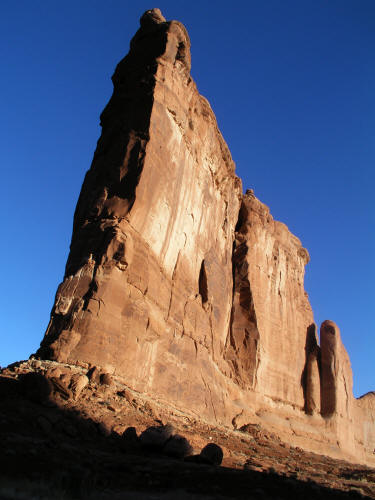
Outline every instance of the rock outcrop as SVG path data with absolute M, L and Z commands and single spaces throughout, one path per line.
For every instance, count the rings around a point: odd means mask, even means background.
M 142 16 L 140 29 L 132 40 L 129 54 L 119 63 L 113 76 L 114 90 L 112 98 L 101 115 L 102 132 L 91 168 L 86 176 L 75 213 L 72 241 L 64 279 L 58 290 L 49 326 L 40 351 L 42 357 L 69 363 L 85 362 L 105 367 L 107 371 L 125 376 L 134 388 L 174 400 L 201 411 L 202 401 L 206 401 L 207 414 L 215 410 L 218 391 L 210 392 L 225 349 L 231 313 L 232 293 L 232 249 L 242 189 L 229 150 L 218 129 L 215 117 L 206 99 L 200 96 L 190 75 L 190 40 L 183 25 L 176 21 L 166 22 L 157 9 Z
M 337 414 L 341 417 L 348 418 L 352 413 L 350 408 L 353 382 L 350 361 L 347 353 L 341 341 L 340 333 L 336 324 L 331 321 L 326 321 L 322 323 L 320 332 L 321 344 L 321 359 L 322 381 L 321 408 L 322 415 L 328 417 Z
M 206 99 L 200 95 L 190 75 L 190 41 L 184 25 L 176 21 L 167 22 L 157 8 L 142 15 L 140 28 L 132 40 L 129 53 L 118 65 L 113 76 L 114 93 L 101 116 L 102 131 L 90 170 L 86 174 L 75 213 L 71 245 L 63 282 L 59 286 L 46 333 L 37 354 L 41 358 L 84 367 L 90 380 L 99 374 L 96 367 L 116 377 L 120 376 L 131 389 L 210 422 L 238 427 L 245 424 L 260 424 L 293 443 L 311 450 L 337 456 L 343 453 L 355 460 L 372 461 L 375 446 L 373 393 L 357 401 L 353 398 L 350 362 L 335 324 L 327 321 L 322 324 L 320 346 L 309 301 L 304 288 L 304 269 L 309 260 L 308 252 L 283 223 L 273 220 L 268 208 L 258 200 L 250 189 L 245 196 L 228 148 L 218 129 L 215 117 Z M 75 380 L 70 389 L 77 397 L 88 382 L 86 375 Z
M 303 408 L 304 404 L 303 386 L 300 381 L 306 363 L 304 354 L 308 331 L 313 321 L 313 314 L 304 287 L 304 269 L 309 259 L 308 252 L 302 246 L 298 238 L 291 234 L 285 225 L 273 219 L 268 208 L 255 197 L 252 191 L 248 191 L 243 197 L 236 235 L 233 259 L 235 282 L 231 329 L 232 360 L 240 383 L 248 380 L 248 388 L 261 392 L 272 399 L 280 399 Z M 293 370 L 289 369 L 292 362 Z

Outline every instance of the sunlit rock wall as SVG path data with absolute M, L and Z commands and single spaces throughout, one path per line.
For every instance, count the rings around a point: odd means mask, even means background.
M 71 245 L 63 281 L 58 288 L 48 327 L 38 353 L 40 357 L 88 367 L 96 365 L 120 377 L 130 387 L 170 406 L 211 422 L 240 428 L 242 424 L 257 423 L 277 434 L 284 440 L 316 452 L 374 463 L 375 433 L 374 393 L 370 393 L 357 400 L 353 399 L 350 360 L 341 341 L 339 328 L 329 320 L 322 324 L 320 345 L 304 283 L 304 271 L 310 255 L 283 223 L 274 220 L 267 207 L 256 198 L 250 189 L 244 196 L 229 150 L 218 129 L 215 117 L 206 99 L 199 94 L 190 74 L 190 40 L 183 25 L 176 21 L 166 22 L 157 8 L 142 15 L 140 28 L 132 40 L 129 53 L 118 65 L 113 76 L 114 93 L 101 116 L 102 131 L 90 170 L 86 174 L 75 212 Z
M 234 255 L 235 288 L 231 329 L 231 339 L 229 350 L 238 379 L 248 387 L 274 400 L 297 406 L 302 410 L 305 405 L 305 374 L 307 358 L 311 350 L 308 330 L 313 326 L 313 315 L 304 286 L 304 269 L 309 259 L 308 252 L 302 246 L 298 238 L 293 235 L 284 224 L 274 220 L 267 207 L 256 198 L 249 190 L 243 199 L 236 236 Z M 311 373 L 315 369 L 310 359 L 310 378 L 316 376 Z M 319 379 L 314 386 L 314 390 L 319 388 Z
M 133 388 L 167 398 L 206 414 L 223 413 L 226 385 L 217 380 L 230 322 L 233 285 L 232 278 L 232 249 L 242 189 L 229 150 L 218 129 L 215 117 L 206 99 L 200 96 L 190 74 L 190 42 L 184 26 L 175 21 L 167 23 L 156 10 L 143 16 L 140 29 L 132 40 L 130 53 L 119 64 L 113 77 L 114 93 L 101 117 L 103 130 L 91 168 L 86 176 L 76 210 L 71 248 L 64 280 L 58 290 L 50 324 L 40 350 L 40 355 L 70 363 L 85 362 L 102 366 L 116 374 L 123 375 Z

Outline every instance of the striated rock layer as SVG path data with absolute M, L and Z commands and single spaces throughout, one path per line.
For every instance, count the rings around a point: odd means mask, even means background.
M 215 117 L 206 99 L 199 94 L 190 74 L 190 41 L 184 26 L 176 21 L 166 22 L 157 8 L 142 15 L 140 28 L 132 40 L 129 53 L 118 65 L 113 76 L 114 92 L 101 117 L 102 131 L 90 170 L 86 174 L 74 217 L 73 235 L 64 278 L 57 291 L 50 322 L 38 353 L 41 358 L 88 367 L 98 366 L 116 376 L 121 376 L 131 388 L 211 422 L 237 427 L 250 423 L 259 423 L 301 447 L 335 456 L 343 453 L 356 460 L 371 461 L 375 444 L 375 406 L 372 392 L 356 401 L 353 397 L 351 367 L 336 324 L 328 321 L 322 324 L 320 347 L 309 301 L 304 289 L 304 268 L 310 258 L 307 251 L 285 225 L 272 219 L 268 208 L 249 191 L 244 195 L 228 148 L 218 129 Z

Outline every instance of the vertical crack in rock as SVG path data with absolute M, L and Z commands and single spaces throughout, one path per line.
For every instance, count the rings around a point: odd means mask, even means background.
M 305 412 L 310 415 L 320 413 L 320 374 L 321 358 L 320 349 L 318 342 L 317 329 L 315 323 L 312 323 L 307 329 L 306 335 L 305 358 L 305 367 L 302 376 L 302 384 L 304 393 L 305 405 Z
M 257 326 L 257 321 L 249 278 L 248 251 L 248 244 L 243 234 L 247 211 L 246 206 L 242 204 L 239 212 L 238 221 L 236 227 L 236 237 L 233 247 L 232 261 L 233 277 L 233 294 L 229 338 L 227 343 L 226 358 L 232 366 L 234 370 L 237 383 L 248 387 L 254 390 L 258 363 L 258 356 L 259 332 Z
M 170 291 L 170 296 L 168 310 L 167 319 L 169 318 L 171 311 L 174 289 L 176 283 L 177 277 L 177 273 L 180 260 L 181 253 L 179 250 L 177 257 L 173 270 Z M 185 311 L 186 306 L 186 302 L 184 308 Z
M 203 307 L 207 304 L 208 300 L 208 291 L 207 278 L 204 260 L 202 260 L 202 262 L 200 270 L 198 284 L 199 282 L 199 293 L 201 297 Z

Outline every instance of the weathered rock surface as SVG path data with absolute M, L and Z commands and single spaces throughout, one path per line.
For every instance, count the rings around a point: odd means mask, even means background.
M 274 435 L 263 430 L 260 425 L 248 425 L 242 430 L 233 430 L 223 426 L 209 425 L 201 420 L 176 411 L 170 405 L 154 404 L 154 410 L 150 410 L 149 400 L 124 385 L 123 380 L 114 376 L 104 400 L 98 395 L 101 384 L 92 380 L 83 389 L 78 399 L 72 396 L 67 400 L 47 383 L 50 390 L 48 407 L 43 402 L 43 397 L 35 399 L 35 393 L 24 392 L 24 380 L 46 380 L 46 375 L 87 375 L 87 369 L 48 361 L 29 360 L 0 371 L 0 440 L 1 444 L 0 465 L 0 498 L 5 499 L 26 498 L 50 499 L 55 498 L 74 499 L 85 498 L 105 500 L 122 499 L 222 499 L 227 498 L 244 499 L 255 498 L 288 500 L 292 498 L 317 499 L 375 498 L 375 469 L 307 452 L 283 442 Z M 146 450 L 140 445 L 138 435 L 150 428 L 161 426 L 163 422 L 170 422 L 176 432 L 162 449 Z M 41 396 L 46 395 L 42 384 L 36 384 Z M 115 414 L 110 408 L 121 406 L 121 411 Z
M 86 362 L 103 367 L 110 372 L 126 376 L 134 388 L 174 399 L 199 411 L 204 400 L 209 414 L 221 394 L 211 390 L 225 346 L 230 319 L 232 290 L 231 254 L 241 194 L 241 183 L 234 173 L 234 165 L 208 102 L 199 94 L 190 76 L 190 42 L 184 26 L 175 21 L 166 23 L 156 10 L 143 16 L 141 28 L 132 40 L 130 52 L 119 64 L 113 77 L 114 93 L 101 117 L 103 130 L 91 168 L 86 176 L 75 213 L 73 235 L 64 281 L 58 289 L 49 327 L 39 353 L 43 357 L 71 363 Z
M 247 381 L 247 387 L 260 392 L 269 397 L 296 405 L 302 409 L 305 403 L 301 378 L 306 363 L 305 354 L 308 332 L 313 322 L 313 314 L 304 287 L 304 269 L 309 259 L 308 253 L 302 246 L 298 238 L 291 234 L 285 225 L 273 219 L 268 208 L 257 199 L 249 190 L 243 198 L 236 235 L 233 261 L 235 280 L 231 330 L 231 359 L 237 373 L 239 383 Z
M 336 324 L 331 321 L 323 321 L 320 331 L 321 345 L 322 394 L 321 401 L 321 412 L 323 416 L 331 416 L 337 413 L 340 417 L 347 418 L 351 415 L 352 389 L 353 384 L 351 367 L 348 355 L 341 341 L 340 332 Z
M 183 412 L 212 423 L 240 428 L 257 424 L 289 442 L 309 450 L 366 462 L 373 462 L 375 409 L 372 393 L 356 401 L 352 394 L 351 366 L 336 325 L 326 320 L 321 328 L 321 347 L 304 285 L 304 269 L 310 258 L 307 251 L 283 223 L 274 220 L 266 206 L 249 190 L 244 196 L 231 156 L 207 100 L 199 94 L 190 74 L 190 41 L 184 26 L 176 21 L 167 22 L 157 8 L 142 15 L 141 26 L 131 42 L 129 53 L 118 65 L 113 76 L 114 93 L 101 116 L 102 131 L 90 170 L 86 175 L 75 212 L 72 240 L 63 282 L 59 286 L 47 330 L 37 356 L 85 368 L 86 374 L 54 373 L 47 377 L 50 390 L 60 393 L 62 398 L 79 400 L 91 380 L 104 395 L 111 392 L 116 377 L 122 377 L 128 387 L 155 402 L 165 402 Z M 104 420 L 100 423 L 103 434 L 112 433 L 112 427 Z
M 356 439 L 359 444 L 364 450 L 365 457 L 374 456 L 375 452 L 375 392 L 370 392 L 358 398 L 355 402 L 355 409 L 353 417 L 354 424 L 356 431 L 355 433 Z

